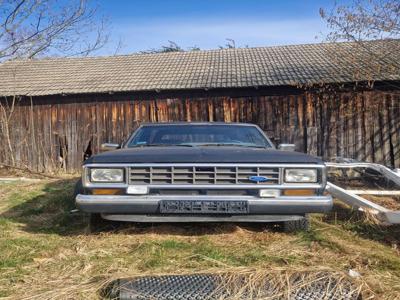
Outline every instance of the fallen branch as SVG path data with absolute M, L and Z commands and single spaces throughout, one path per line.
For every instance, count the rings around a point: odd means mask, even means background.
M 22 177 L 0 177 L 0 182 L 10 182 L 21 181 L 36 182 L 40 181 L 43 179 L 38 179 Z
M 37 175 L 43 177 L 54 179 L 59 179 L 59 177 L 43 173 L 33 171 L 27 168 L 23 168 L 10 165 L 5 164 L 1 164 L 0 167 L 3 167 L 11 169 L 18 170 L 25 172 L 29 174 Z

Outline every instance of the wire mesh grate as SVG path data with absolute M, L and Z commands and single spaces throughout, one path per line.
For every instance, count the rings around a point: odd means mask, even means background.
M 286 290 L 282 289 L 282 285 L 276 285 L 272 281 L 265 280 L 260 284 L 252 285 L 252 289 L 246 283 L 246 277 L 238 278 L 233 282 L 227 284 L 223 276 L 207 274 L 196 274 L 194 275 L 181 275 L 151 276 L 128 279 L 120 279 L 115 281 L 107 288 L 106 299 L 135 300 L 193 300 L 208 299 L 212 300 L 227 299 L 277 299 L 281 300 L 285 299 L 296 300 L 360 300 L 361 296 L 358 289 L 355 288 L 350 281 L 344 281 L 329 277 L 322 277 L 318 279 L 303 283 L 304 277 L 300 276 L 291 278 L 292 287 Z

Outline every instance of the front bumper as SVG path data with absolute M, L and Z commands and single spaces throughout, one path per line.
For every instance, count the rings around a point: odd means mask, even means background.
M 76 198 L 77 207 L 84 212 L 92 213 L 134 215 L 154 215 L 163 216 L 160 212 L 160 200 L 206 200 L 229 201 L 248 201 L 249 213 L 245 216 L 256 215 L 272 215 L 276 214 L 285 215 L 303 215 L 309 213 L 322 213 L 330 211 L 332 207 L 332 197 L 328 195 L 326 196 L 304 196 L 293 197 L 283 196 L 275 198 L 262 198 L 251 196 L 157 196 L 106 195 L 87 195 L 79 194 Z

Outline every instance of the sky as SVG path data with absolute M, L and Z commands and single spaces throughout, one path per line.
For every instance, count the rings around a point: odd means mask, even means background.
M 110 35 L 111 39 L 109 45 L 101 50 L 99 54 L 109 55 L 116 51 L 116 45 L 120 40 L 122 46 L 117 54 L 125 54 L 162 47 L 172 41 L 185 49 L 196 46 L 202 49 L 214 49 L 226 44 L 228 38 L 235 40 L 236 46 L 248 47 L 311 43 L 320 42 L 327 31 L 326 23 L 319 16 L 319 8 L 331 8 L 334 0 L 208 0 L 98 0 L 99 12 L 107 16 L 110 24 Z

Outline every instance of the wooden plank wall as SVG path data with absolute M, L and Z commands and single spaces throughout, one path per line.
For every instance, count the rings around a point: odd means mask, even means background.
M 354 158 L 359 160 L 383 163 L 389 166 L 400 167 L 400 99 L 399 94 L 377 91 L 375 92 L 345 93 L 333 96 L 308 93 L 286 96 L 258 96 L 234 98 L 229 97 L 185 98 L 146 100 L 130 98 L 106 101 L 93 99 L 89 101 L 74 101 L 62 102 L 63 98 L 52 101 L 37 101 L 33 98 L 33 104 L 17 105 L 10 121 L 10 145 L 5 141 L 0 144 L 0 162 L 11 165 L 13 159 L 17 166 L 39 171 L 63 171 L 70 172 L 79 171 L 85 152 L 97 153 L 103 142 L 122 142 L 142 122 L 204 121 L 249 122 L 258 124 L 275 142 L 295 143 L 298 151 L 302 151 L 327 158 L 339 156 Z M 2 142 L 7 140 L 3 121 L 0 131 Z

